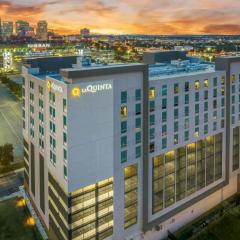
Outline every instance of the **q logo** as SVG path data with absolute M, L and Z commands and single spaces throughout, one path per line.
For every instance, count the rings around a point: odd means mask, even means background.
M 49 80 L 47 83 L 47 87 L 50 91 L 52 87 L 52 82 Z
M 71 95 L 74 97 L 80 97 L 81 93 L 81 89 L 78 87 L 74 87 L 71 92 Z

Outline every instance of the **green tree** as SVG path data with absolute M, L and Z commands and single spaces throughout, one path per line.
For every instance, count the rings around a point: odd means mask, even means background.
M 0 146 L 0 166 L 1 164 L 3 168 L 9 167 L 10 165 L 14 160 L 13 149 L 13 145 L 11 144 L 6 144 L 2 146 Z

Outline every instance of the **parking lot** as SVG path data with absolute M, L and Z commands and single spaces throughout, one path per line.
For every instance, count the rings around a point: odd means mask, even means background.
M 10 143 L 13 145 L 14 149 L 14 154 L 15 160 L 21 160 L 23 159 L 22 146 L 22 130 L 21 109 L 21 102 L 17 100 L 17 98 L 13 95 L 11 93 L 4 85 L 0 84 L 0 145 L 7 144 L 5 143 Z

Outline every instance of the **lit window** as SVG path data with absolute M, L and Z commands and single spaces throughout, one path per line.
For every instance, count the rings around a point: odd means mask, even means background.
M 204 87 L 208 88 L 209 84 L 208 79 L 205 79 L 204 82 Z
M 121 109 L 121 117 L 123 118 L 127 117 L 127 107 L 126 106 L 122 106 Z
M 199 90 L 200 88 L 200 83 L 198 79 L 196 82 L 195 80 L 195 90 Z
M 221 85 L 224 85 L 225 83 L 225 76 L 222 76 L 221 79 Z
M 232 83 L 235 83 L 236 78 L 235 74 L 232 74 L 231 80 L 232 78 Z
M 155 98 L 155 88 L 150 88 L 149 93 L 149 98 Z
M 174 84 L 174 94 L 180 93 L 179 92 L 179 85 L 178 84 Z

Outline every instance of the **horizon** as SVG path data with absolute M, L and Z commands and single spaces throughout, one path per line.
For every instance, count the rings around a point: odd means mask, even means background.
M 15 22 L 20 19 L 28 21 L 32 26 L 36 26 L 37 20 L 46 20 L 49 24 L 49 29 L 54 29 L 57 33 L 69 35 L 78 33 L 81 28 L 89 28 L 94 33 L 108 35 L 165 35 L 239 35 L 240 31 L 240 24 L 236 24 L 234 19 L 237 19 L 240 12 L 240 2 L 236 0 L 223 1 L 211 0 L 202 0 L 198 1 L 184 0 L 175 0 L 170 2 L 166 0 L 140 0 L 137 2 L 133 0 L 122 0 L 119 2 L 116 0 L 93 0 L 89 1 L 85 0 L 70 0 L 66 1 L 62 0 L 42 0 L 37 3 L 33 0 L 23 0 L 20 4 L 12 0 L 0 0 L 0 14 L 2 21 L 11 21 Z

